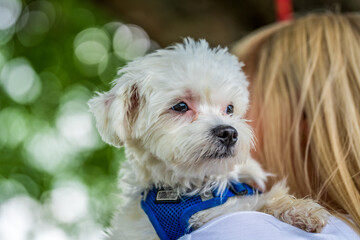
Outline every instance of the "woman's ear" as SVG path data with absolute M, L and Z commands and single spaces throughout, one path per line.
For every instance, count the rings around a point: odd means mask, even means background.
M 115 86 L 109 92 L 101 93 L 89 100 L 88 104 L 92 113 L 94 114 L 97 128 L 103 140 L 107 143 L 117 147 L 121 147 L 125 141 L 131 136 L 131 130 L 138 114 L 137 112 L 139 108 L 139 98 L 137 84 L 130 84 L 129 81 L 124 81 L 120 78 Z

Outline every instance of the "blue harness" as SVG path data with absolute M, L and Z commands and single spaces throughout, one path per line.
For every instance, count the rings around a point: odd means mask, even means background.
M 234 183 L 221 194 L 220 195 L 216 189 L 211 193 L 205 195 L 183 196 L 179 197 L 177 192 L 170 190 L 152 188 L 146 196 L 146 199 L 141 200 L 141 206 L 147 215 L 161 240 L 175 240 L 186 234 L 190 233 L 194 230 L 189 227 L 189 220 L 192 215 L 200 211 L 221 205 L 225 203 L 229 197 L 232 197 L 238 195 L 252 195 L 259 192 L 248 185 L 244 183 Z

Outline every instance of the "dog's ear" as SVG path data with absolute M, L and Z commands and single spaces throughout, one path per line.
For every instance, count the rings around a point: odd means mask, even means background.
M 97 128 L 103 140 L 108 143 L 117 147 L 121 147 L 126 139 L 130 138 L 132 127 L 138 114 L 139 104 L 139 98 L 138 89 L 136 84 L 131 84 L 128 82 L 122 83 L 120 78 L 118 82 L 109 92 L 101 93 L 89 100 L 88 104 L 92 113 L 94 114 Z

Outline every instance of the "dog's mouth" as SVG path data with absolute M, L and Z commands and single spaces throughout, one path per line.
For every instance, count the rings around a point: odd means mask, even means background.
M 232 157 L 235 155 L 235 147 L 233 146 L 228 147 L 222 146 L 218 146 L 213 149 L 210 149 L 205 152 L 202 156 L 201 158 L 204 159 L 221 159 L 225 158 Z

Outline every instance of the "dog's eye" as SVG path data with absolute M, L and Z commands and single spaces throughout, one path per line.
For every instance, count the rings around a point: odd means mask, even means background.
M 233 105 L 228 105 L 226 109 L 226 114 L 230 114 L 229 115 L 233 113 L 234 107 Z
M 181 102 L 177 104 L 172 107 L 171 109 L 175 111 L 184 113 L 185 112 L 189 110 L 189 109 L 186 103 L 182 102 Z

